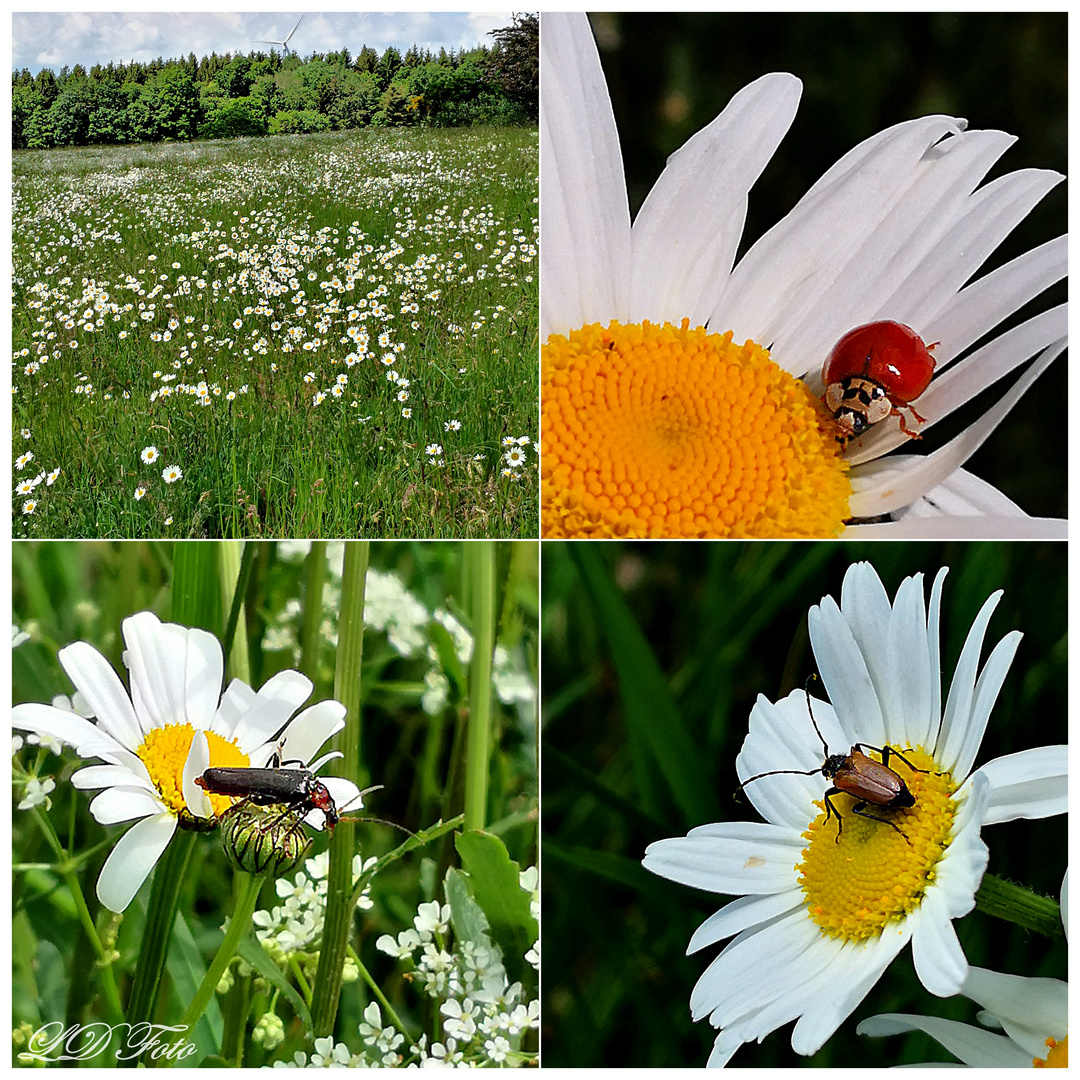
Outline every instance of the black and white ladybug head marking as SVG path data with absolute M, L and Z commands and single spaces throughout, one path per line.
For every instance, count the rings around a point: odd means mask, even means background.
M 857 437 L 868 428 L 889 416 L 893 407 L 885 389 L 879 383 L 861 376 L 852 376 L 828 385 L 824 397 L 825 403 L 845 439 Z

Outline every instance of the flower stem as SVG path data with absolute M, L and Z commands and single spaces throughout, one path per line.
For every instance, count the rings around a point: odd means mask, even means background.
M 1017 885 L 991 874 L 985 874 L 976 896 L 976 907 L 981 911 L 1052 938 L 1064 937 L 1059 903 L 1051 898 L 1041 896 L 1022 886 Z
M 321 630 L 323 618 L 323 589 L 326 573 L 326 541 L 313 541 L 305 566 L 304 599 L 301 633 L 301 669 L 314 683 L 318 684 L 318 669 L 319 651 L 322 640 Z
M 146 922 L 133 986 L 126 1012 L 127 1022 L 133 1025 L 152 1021 L 176 920 L 181 890 L 187 878 L 187 867 L 198 833 L 178 829 L 155 869 Z M 129 1056 L 117 1061 L 120 1067 L 136 1067 L 138 1057 Z
M 345 728 L 335 736 L 333 746 L 344 755 L 335 764 L 339 774 L 360 786 L 360 763 L 364 597 L 370 545 L 365 541 L 353 541 L 346 544 L 341 584 L 341 603 L 334 689 L 334 697 L 346 707 Z M 338 824 L 331 840 L 327 903 L 321 950 L 312 1002 L 312 1024 L 316 1038 L 331 1034 L 337 1012 L 344 964 L 355 904 L 352 897 L 352 862 L 355 851 L 355 825 L 345 817 Z
M 492 541 L 474 541 L 465 547 L 465 578 L 468 584 L 474 644 L 470 670 L 469 713 L 466 754 L 464 811 L 466 830 L 482 829 L 485 825 L 488 782 L 491 711 L 491 678 L 495 628 L 495 549 Z
M 235 907 L 223 940 L 195 995 L 180 1022 L 182 1030 L 191 1033 L 198 1022 L 217 987 L 228 964 L 235 954 L 242 938 L 248 932 L 264 877 L 238 872 L 240 888 Z
M 222 596 L 231 597 L 229 613 L 222 642 L 227 665 L 232 676 L 250 683 L 250 668 L 246 625 L 240 618 L 254 560 L 255 543 L 240 541 L 222 542 L 221 555 Z

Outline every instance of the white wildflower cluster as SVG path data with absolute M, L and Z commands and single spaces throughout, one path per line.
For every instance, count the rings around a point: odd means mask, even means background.
M 413 1043 L 393 1024 L 385 1023 L 378 1003 L 370 1002 L 357 1029 L 364 1048 L 357 1053 L 329 1038 L 315 1040 L 313 1054 L 296 1053 L 291 1062 L 275 1062 L 275 1067 L 310 1068 L 335 1067 L 489 1067 L 535 1063 L 535 1052 L 521 1050 L 522 1039 L 539 1026 L 539 999 L 526 1000 L 521 983 L 510 983 L 498 948 L 488 940 L 457 942 L 449 952 L 450 907 L 434 901 L 421 904 L 411 927 L 396 936 L 384 935 L 375 943 L 378 949 L 411 967 L 410 982 L 439 1003 L 443 1039 L 434 1041 L 425 1032 Z M 539 914 L 538 872 L 534 867 L 520 874 L 521 887 L 531 894 L 531 913 Z M 538 966 L 539 941 L 526 957 Z
M 449 700 L 450 682 L 441 667 L 437 650 L 430 640 L 430 626 L 435 621 L 450 635 L 458 661 L 466 665 L 472 660 L 473 636 L 449 611 L 440 608 L 433 613 L 409 591 L 395 574 L 369 568 L 366 579 L 364 619 L 366 628 L 386 634 L 388 644 L 402 657 L 413 658 L 425 655 L 432 665 L 423 676 L 424 688 L 420 704 L 426 713 L 433 716 L 446 708 Z M 531 716 L 536 684 L 526 667 L 523 652 L 496 645 L 491 679 L 502 704 L 523 706 Z M 302 608 L 298 600 L 290 600 L 276 618 L 267 625 L 262 647 L 268 651 L 292 650 L 294 662 L 300 662 L 298 630 L 302 616 Z M 336 615 L 340 607 L 340 579 L 345 544 L 337 542 L 328 545 L 327 558 L 330 577 L 324 587 L 324 617 L 321 632 L 325 640 L 335 646 L 337 639 Z M 310 549 L 310 541 L 283 541 L 278 544 L 278 555 L 284 562 L 302 561 Z
M 301 953 L 300 962 L 313 967 L 317 959 L 317 949 L 324 925 L 328 885 L 329 851 L 305 860 L 305 869 L 296 874 L 292 882 L 284 878 L 276 879 L 275 888 L 283 903 L 268 911 L 256 911 L 253 916 L 257 937 L 274 960 L 279 963 L 296 958 L 294 954 Z M 352 863 L 353 882 L 375 863 L 374 857 L 364 862 L 357 854 Z M 366 888 L 356 904 L 362 910 L 369 910 L 373 905 Z

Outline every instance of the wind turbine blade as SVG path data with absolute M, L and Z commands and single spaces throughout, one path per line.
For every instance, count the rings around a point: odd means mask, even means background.
M 302 14 L 299 20 L 285 40 L 286 44 L 291 38 L 296 31 L 306 14 Z

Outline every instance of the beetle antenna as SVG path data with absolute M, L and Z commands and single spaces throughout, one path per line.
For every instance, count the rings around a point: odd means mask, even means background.
M 811 674 L 804 685 L 804 691 L 806 698 L 810 718 L 815 730 L 823 744 L 826 758 L 829 757 L 828 745 L 821 733 L 813 714 L 811 704 L 811 700 L 809 692 L 809 685 L 819 677 L 815 674 Z
M 803 771 L 799 770 L 773 770 L 755 775 L 740 783 L 733 794 L 733 798 L 738 798 L 739 792 L 743 790 L 745 786 L 752 782 L 767 776 L 782 774 L 804 775 L 809 776 L 822 772 L 820 768 Z

